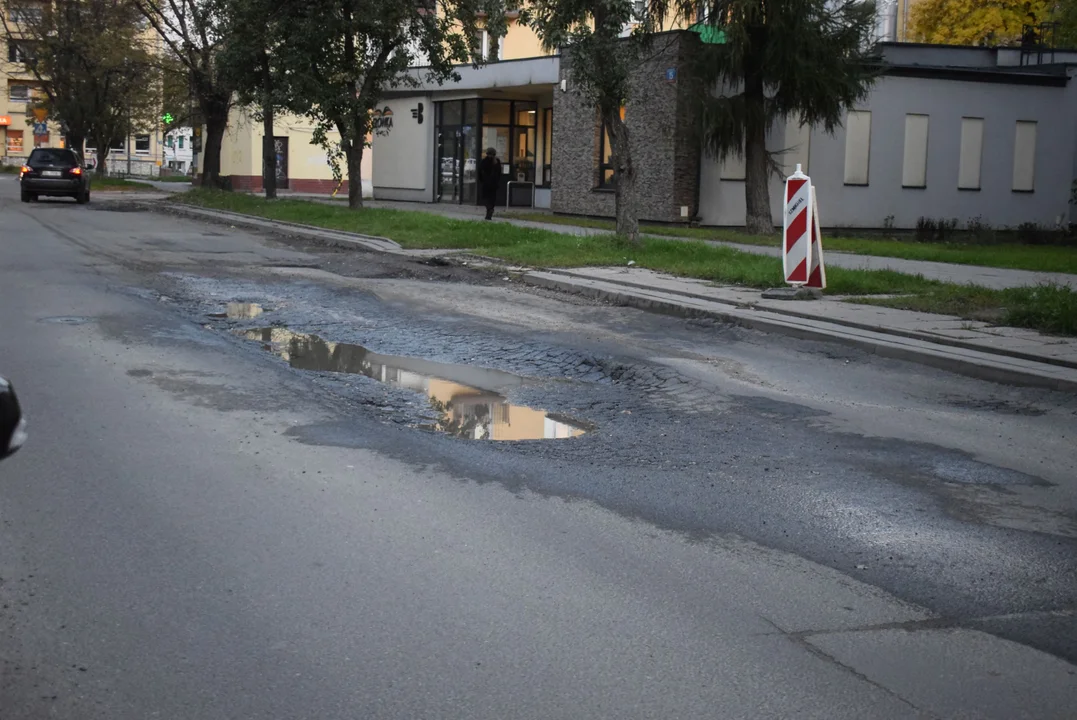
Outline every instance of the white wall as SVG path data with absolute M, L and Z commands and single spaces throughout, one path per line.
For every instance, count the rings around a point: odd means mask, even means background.
M 372 142 L 374 196 L 379 199 L 411 200 L 428 202 L 433 201 L 433 170 L 435 114 L 435 106 L 428 95 L 396 98 L 380 103 L 380 109 L 389 108 L 392 113 L 392 128 L 375 131 Z M 411 112 L 423 103 L 423 122 L 421 126 Z
M 846 185 L 846 131 L 840 127 L 833 136 L 815 128 L 810 134 L 808 160 L 805 167 L 817 189 L 822 223 L 834 227 L 878 228 L 889 222 L 898 228 L 914 228 L 918 218 L 956 219 L 963 224 L 977 216 L 997 227 L 1013 227 L 1028 221 L 1048 226 L 1077 215 L 1068 202 L 1071 184 L 1077 171 L 1077 79 L 1071 78 L 1068 87 L 978 82 L 946 79 L 883 76 L 868 99 L 856 109 L 871 111 L 870 153 L 867 185 Z M 704 156 L 701 172 L 700 213 L 704 224 L 737 226 L 745 222 L 743 181 L 721 180 L 722 169 L 717 161 Z M 925 188 L 902 188 L 905 155 L 906 115 L 926 114 L 928 141 Z M 962 118 L 984 118 L 980 190 L 959 189 Z M 1032 161 L 1035 173 L 1034 192 L 1015 192 L 1013 188 L 1017 121 L 1037 121 L 1035 155 Z M 769 134 L 768 148 L 783 149 L 796 133 L 782 126 Z M 781 199 L 781 178 L 771 182 L 772 206 L 776 223 Z

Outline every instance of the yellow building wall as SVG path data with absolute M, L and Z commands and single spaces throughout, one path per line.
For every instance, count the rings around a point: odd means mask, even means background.
M 507 31 L 504 41 L 502 60 L 510 60 L 550 55 L 542 47 L 541 41 L 535 32 L 528 26 L 521 24 L 515 20 L 510 20 L 507 27 Z
M 221 176 L 236 176 L 258 177 L 262 172 L 262 151 L 263 125 L 261 121 L 255 120 L 245 108 L 235 107 L 231 110 L 221 149 Z M 313 180 L 333 180 L 333 173 L 324 149 L 320 145 L 312 144 L 314 125 L 304 117 L 281 113 L 274 121 L 274 137 L 288 137 L 288 174 L 290 179 Z M 364 153 L 361 171 L 365 186 L 372 176 L 372 151 L 368 147 Z M 331 143 L 339 142 L 339 134 L 332 131 L 328 136 Z M 346 176 L 346 169 L 342 159 L 341 171 Z

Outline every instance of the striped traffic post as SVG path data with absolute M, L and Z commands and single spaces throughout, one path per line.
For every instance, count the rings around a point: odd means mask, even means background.
M 786 282 L 791 285 L 818 288 L 825 288 L 825 269 L 823 265 L 821 242 L 815 193 L 809 177 L 803 173 L 798 163 L 794 173 L 786 180 L 783 231 L 783 269 Z
M 810 258 L 808 278 L 806 286 L 810 288 L 825 289 L 826 285 L 826 279 L 822 245 L 817 197 L 813 187 L 811 192 L 812 202 L 811 244 L 809 254 Z

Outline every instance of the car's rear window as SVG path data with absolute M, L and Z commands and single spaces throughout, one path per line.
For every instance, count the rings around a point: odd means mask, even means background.
M 37 148 L 31 153 L 28 164 L 32 165 L 56 165 L 66 167 L 74 167 L 77 163 L 76 155 L 70 150 Z

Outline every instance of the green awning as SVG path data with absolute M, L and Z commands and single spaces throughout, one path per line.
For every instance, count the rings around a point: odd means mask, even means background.
M 699 34 L 702 42 L 706 44 L 726 44 L 726 36 L 723 30 L 712 25 L 700 22 L 693 25 L 688 28 L 689 31 Z

